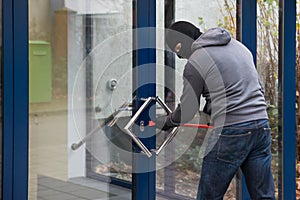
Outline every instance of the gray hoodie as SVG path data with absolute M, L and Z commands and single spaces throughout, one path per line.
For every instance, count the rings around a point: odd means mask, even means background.
M 190 121 L 199 109 L 200 98 L 201 94 L 208 101 L 207 112 L 211 115 L 212 123 L 216 126 L 230 125 L 258 119 L 267 119 L 266 106 L 264 95 L 264 91 L 261 85 L 253 60 L 252 54 L 243 44 L 232 38 L 227 30 L 220 28 L 212 28 L 201 35 L 192 45 L 192 53 L 185 67 L 183 77 L 183 82 L 184 86 L 182 95 L 180 99 L 180 103 L 170 117 L 172 123 L 176 125 Z

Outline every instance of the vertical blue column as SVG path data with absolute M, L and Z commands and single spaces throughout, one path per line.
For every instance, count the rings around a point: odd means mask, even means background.
M 3 44 L 3 97 L 2 95 L 3 101 L 3 135 L 3 165 L 2 163 L 3 171 L 3 176 L 2 178 L 3 182 L 2 194 L 4 200 L 8 200 L 13 199 L 13 170 L 12 172 L 13 166 L 13 108 L 13 78 L 13 38 L 12 40 L 13 32 L 13 15 L 12 0 L 3 0 L 2 10 L 3 14 L 3 40 L 2 38 Z
M 257 25 L 256 21 L 257 17 L 257 1 L 255 0 L 241 0 L 241 18 L 240 20 L 241 24 L 240 29 L 241 27 L 241 41 L 251 52 L 253 56 L 255 64 L 256 62 L 256 57 L 257 37 Z M 250 196 L 247 189 L 245 181 L 243 176 L 242 181 L 242 199 L 245 200 L 249 200 Z M 237 2 L 240 3 L 240 1 Z
M 283 134 L 280 142 L 282 149 L 281 161 L 283 173 L 280 177 L 279 194 L 280 195 L 279 199 L 296 199 L 296 161 L 296 126 L 295 128 L 296 120 L 296 112 L 295 103 L 296 99 L 295 95 L 296 89 L 296 0 L 280 0 L 279 16 L 279 98 L 281 107 L 279 110 L 280 132 Z
M 256 64 L 256 57 L 257 37 L 257 21 L 256 23 L 257 17 L 257 1 L 255 0 L 241 0 L 242 5 L 241 6 L 241 42 L 246 46 L 247 46 L 253 55 L 253 57 Z
M 3 0 L 3 65 L 3 119 L 3 199 L 8 200 L 27 199 L 28 193 L 28 109 L 28 2 L 23 0 Z
M 13 149 L 14 147 L 13 160 L 14 165 L 13 168 L 13 199 L 27 199 L 28 185 L 28 83 L 28 14 L 28 0 L 13 0 L 13 63 L 13 132 L 14 142 Z
M 155 79 L 156 75 L 156 57 L 155 46 L 156 42 L 155 35 L 155 26 L 156 14 L 155 10 L 156 6 L 156 2 L 152 0 L 135 0 L 133 5 L 134 15 L 134 25 L 135 27 L 133 40 L 134 42 L 133 48 L 134 48 L 133 64 L 134 62 L 133 71 L 133 88 L 136 99 L 133 104 L 134 108 L 134 113 L 143 103 L 142 98 L 155 97 L 156 93 Z M 141 153 L 137 146 L 133 144 L 134 151 L 133 162 L 133 176 L 132 180 L 133 186 L 132 195 L 132 199 L 137 200 L 155 200 L 155 186 L 156 188 L 155 179 L 155 156 L 149 158 Z M 156 147 L 155 127 L 147 127 L 143 130 L 137 127 L 135 132 L 148 149 L 152 149 Z M 144 122 L 145 127 L 147 125 L 151 117 L 155 116 L 155 109 L 151 109 L 150 114 L 148 108 L 141 115 L 136 122 L 137 126 Z M 154 103 L 149 106 L 153 106 Z

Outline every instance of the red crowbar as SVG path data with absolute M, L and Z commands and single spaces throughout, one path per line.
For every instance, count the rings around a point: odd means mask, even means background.
M 186 123 L 188 124 L 182 124 L 179 126 L 190 127 L 196 128 L 200 128 L 209 129 L 214 127 L 212 126 L 201 124 L 192 124 Z M 148 126 L 155 126 L 155 122 L 151 121 L 150 120 Z

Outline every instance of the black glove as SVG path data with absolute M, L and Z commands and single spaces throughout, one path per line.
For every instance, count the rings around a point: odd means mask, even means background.
M 206 103 L 203 109 L 203 112 L 208 115 L 210 116 L 211 114 L 211 101 L 209 100 L 210 101 L 206 101 Z
M 167 131 L 173 127 L 174 127 L 174 125 L 170 120 L 170 116 L 159 116 L 161 117 L 157 117 L 155 121 L 155 124 L 156 128 L 161 129 L 159 130 Z

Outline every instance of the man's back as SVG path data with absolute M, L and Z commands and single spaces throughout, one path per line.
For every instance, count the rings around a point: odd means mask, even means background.
M 193 48 L 194 52 L 189 59 L 189 61 L 200 73 L 205 80 L 205 82 L 208 87 L 211 103 L 213 121 L 227 125 L 260 119 L 267 119 L 266 106 L 263 89 L 260 83 L 258 75 L 253 62 L 253 58 L 249 50 L 242 44 L 234 39 L 228 38 L 228 32 L 224 32 L 224 29 L 214 29 L 210 35 L 209 31 L 199 37 L 193 44 Z

